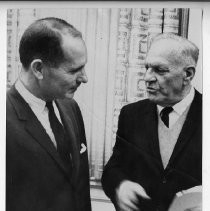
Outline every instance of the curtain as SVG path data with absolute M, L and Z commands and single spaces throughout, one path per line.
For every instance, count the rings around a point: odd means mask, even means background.
M 83 115 L 89 152 L 90 173 L 91 181 L 95 184 L 100 180 L 104 165 L 108 160 L 112 152 L 112 148 L 115 142 L 116 133 L 119 113 L 122 106 L 132 102 L 146 98 L 145 87 L 143 77 L 145 72 L 144 61 L 152 37 L 159 33 L 170 32 L 187 37 L 189 9 L 167 8 L 152 9 L 150 8 L 119 8 L 111 9 L 107 8 L 93 9 L 16 9 L 8 10 L 7 31 L 8 42 L 7 55 L 7 86 L 8 90 L 16 80 L 21 69 L 18 52 L 18 47 L 21 36 L 27 26 L 37 19 L 45 17 L 59 17 L 74 25 L 78 29 L 82 32 L 88 51 L 88 62 L 86 66 L 87 75 L 89 80 L 87 84 L 82 85 L 75 95 L 75 99 L 79 104 Z

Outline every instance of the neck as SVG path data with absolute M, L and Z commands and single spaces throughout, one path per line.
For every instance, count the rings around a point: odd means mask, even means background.
M 23 70 L 22 70 L 20 74 L 19 79 L 27 90 L 32 93 L 32 94 L 38 98 L 42 99 L 43 100 L 44 100 L 41 93 L 39 86 L 36 80 L 33 76 L 30 75 L 30 73 Z

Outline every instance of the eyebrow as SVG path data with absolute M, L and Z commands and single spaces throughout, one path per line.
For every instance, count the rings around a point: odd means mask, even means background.
M 149 67 L 158 68 L 156 67 L 161 68 L 169 69 L 165 67 L 167 66 L 166 65 L 162 63 L 158 62 L 160 63 L 154 62 L 156 63 L 152 63 L 148 62 L 149 63 L 145 63 L 145 67 L 148 68 Z
M 85 67 L 85 65 L 80 66 L 75 68 L 72 68 L 72 71 L 76 71 L 81 69 Z

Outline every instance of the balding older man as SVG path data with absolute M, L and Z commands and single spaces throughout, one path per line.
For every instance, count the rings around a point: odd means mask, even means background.
M 202 97 L 200 93 L 192 87 L 191 82 L 195 74 L 199 51 L 197 47 L 187 39 L 171 34 L 161 34 L 154 39 L 149 49 L 145 63 L 146 68 L 145 79 L 148 99 L 130 104 L 122 108 L 119 119 L 116 143 L 111 157 L 105 168 L 102 179 L 102 183 L 106 194 L 111 198 L 117 210 L 126 211 L 130 210 L 153 211 L 159 210 L 163 211 L 167 211 L 172 200 L 177 192 L 201 185 L 202 181 Z

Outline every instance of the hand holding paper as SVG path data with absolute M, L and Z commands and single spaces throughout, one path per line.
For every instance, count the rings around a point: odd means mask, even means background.
M 170 207 L 169 211 L 201 211 L 202 209 L 202 186 L 196 186 L 189 189 L 178 192 L 175 197 Z

